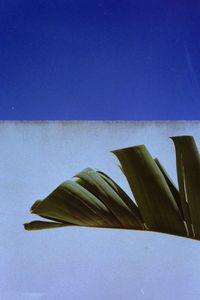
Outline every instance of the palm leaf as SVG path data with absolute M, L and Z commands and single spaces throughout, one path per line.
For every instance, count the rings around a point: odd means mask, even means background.
M 152 231 L 167 233 L 191 238 L 200 239 L 200 163 L 199 154 L 194 139 L 190 136 L 172 137 L 176 151 L 176 161 L 179 191 L 157 158 L 154 160 L 144 145 L 129 147 L 112 151 L 119 160 L 121 169 L 129 184 L 134 197 L 132 200 L 119 185 L 111 178 L 103 172 L 87 168 L 77 174 L 73 180 L 64 182 L 60 185 L 44 199 L 36 202 L 31 208 L 31 212 L 52 221 L 45 222 L 43 221 L 35 221 L 24 224 L 26 230 L 35 230 L 62 227 L 71 226 L 77 226 L 130 229 Z
M 199 155 L 198 150 L 193 137 L 189 136 L 180 136 L 176 137 L 171 137 L 175 145 L 176 153 L 177 169 L 177 173 L 181 199 L 183 210 L 189 233 L 190 237 L 200 238 L 200 159 Z
M 121 198 L 130 209 L 134 212 L 135 216 L 141 224 L 144 224 L 144 222 L 142 218 L 141 214 L 137 206 L 133 201 L 125 192 L 117 183 L 106 174 L 100 171 L 97 171 L 101 176 L 115 191 Z
M 33 230 L 50 229 L 55 228 L 53 229 L 57 228 L 64 227 L 72 225 L 73 224 L 67 223 L 58 223 L 54 222 L 38 221 L 32 221 L 32 222 L 25 224 L 24 225 L 25 229 L 30 231 Z
M 162 165 L 158 159 L 156 157 L 155 161 L 162 173 L 165 179 L 172 194 L 175 200 L 180 212 L 183 219 L 184 219 L 184 215 L 181 203 L 181 200 L 179 191 L 170 177 L 167 172 Z
M 75 176 L 84 181 L 87 185 L 87 189 L 97 197 L 106 206 L 122 227 L 127 228 L 134 228 L 134 229 L 138 228 L 142 229 L 142 224 L 138 217 L 130 206 L 126 205 L 126 203 L 107 181 L 98 173 L 89 168 L 87 168 Z
M 130 147 L 114 151 L 113 152 L 119 159 L 124 173 L 127 179 L 137 203 L 145 223 L 150 230 L 157 231 L 180 234 L 182 235 L 186 234 L 186 230 L 175 200 L 170 190 L 162 173 L 152 157 L 144 145 L 140 145 L 142 146 Z

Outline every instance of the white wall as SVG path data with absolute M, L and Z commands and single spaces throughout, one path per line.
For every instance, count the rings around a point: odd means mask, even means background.
M 77 300 L 88 299 L 96 300 L 105 299 L 145 300 L 158 299 L 164 300 L 183 299 L 197 300 L 200 295 L 200 281 L 199 277 L 200 261 L 200 242 L 167 235 L 120 230 L 78 228 L 74 227 L 32 232 L 26 232 L 23 228 L 22 223 L 39 218 L 29 214 L 29 209 L 35 200 L 43 198 L 64 180 L 69 179 L 79 171 L 86 167 L 98 168 L 112 176 L 130 194 L 128 186 L 118 167 L 116 158 L 109 151 L 119 148 L 140 144 L 145 144 L 153 155 L 159 158 L 171 176 L 175 181 L 175 157 L 174 148 L 169 136 L 190 134 L 195 137 L 197 144 L 200 149 L 200 122 L 175 122 L 119 123 L 86 122 L 82 123 L 40 122 L 0 122 L 0 129 L 0 232 L 1 236 L 0 251 L 0 299 L 11 300 L 29 300 L 36 299 L 49 300 L 60 299 Z

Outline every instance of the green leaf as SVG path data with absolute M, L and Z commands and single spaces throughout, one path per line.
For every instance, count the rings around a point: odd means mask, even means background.
M 158 158 L 154 159 L 156 163 L 161 171 L 166 181 L 173 196 L 175 200 L 180 212 L 183 219 L 184 219 L 184 215 L 182 207 L 181 202 L 180 194 L 177 188 L 170 177 L 167 172 L 162 165 L 158 159 L 156 159 Z
M 126 148 L 112 151 L 118 158 L 122 166 L 125 175 L 128 181 L 134 195 L 140 211 L 145 222 L 145 223 L 150 230 L 182 235 L 186 235 L 187 233 L 180 213 L 175 200 L 162 173 L 152 157 L 143 144 L 139 146 Z
M 177 172 L 181 201 L 185 218 L 188 228 L 190 236 L 196 238 L 200 238 L 200 159 L 198 150 L 193 137 L 191 136 L 176 136 L 172 138 L 175 146 L 176 152 Z
M 97 171 L 97 172 L 114 190 L 126 204 L 134 213 L 136 217 L 137 218 L 139 223 L 143 226 L 144 222 L 141 215 L 139 210 L 137 206 L 133 201 L 125 192 L 117 183 L 106 174 L 100 171 Z
M 108 208 L 111 213 L 117 220 L 121 225 L 122 228 L 143 228 L 143 226 L 138 218 L 135 214 L 133 209 L 128 204 L 128 207 L 126 203 L 127 199 L 125 201 L 120 197 L 119 193 L 116 192 L 111 185 L 107 183 L 105 179 L 103 179 L 101 175 L 93 170 L 88 168 L 82 171 L 75 176 L 81 179 L 85 183 L 88 190 L 99 199 L 103 202 L 104 205 Z
M 25 223 L 24 226 L 24 228 L 29 231 L 34 230 L 49 229 L 53 229 L 57 228 L 64 227 L 72 225 L 73 224 L 67 223 L 57 223 L 53 222 L 39 221 L 33 221 L 29 223 Z
M 72 181 L 65 181 L 43 200 L 36 201 L 31 208 L 31 212 L 52 221 L 53 222 L 35 221 L 24 224 L 25 230 L 36 230 L 69 226 L 102 227 L 142 230 L 147 230 L 172 234 L 196 239 L 200 239 L 200 160 L 199 153 L 194 140 L 192 136 L 181 136 L 179 137 L 172 137 L 176 151 L 177 172 L 179 188 L 178 190 L 161 164 L 158 159 L 153 159 L 144 145 L 115 150 L 113 152 L 118 158 L 121 164 L 120 168 L 128 181 L 136 201 L 137 205 L 132 200 L 118 184 L 105 173 L 88 168 L 76 175 L 76 179 Z
M 59 186 L 48 196 L 42 201 L 37 201 L 32 207 L 32 213 L 36 214 L 40 216 L 52 219 L 52 218 L 61 222 L 67 222 L 75 225 L 90 226 L 107 226 L 111 225 L 109 218 L 109 212 L 102 202 L 100 201 L 92 194 L 77 183 L 72 181 L 65 181 Z

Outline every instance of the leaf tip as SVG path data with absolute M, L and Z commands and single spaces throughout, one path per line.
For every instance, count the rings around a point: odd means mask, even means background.
M 42 200 L 39 200 L 35 201 L 35 203 L 31 206 L 30 211 L 31 213 L 35 213 L 36 210 L 40 204 L 41 204 Z
M 24 229 L 28 231 L 29 229 L 29 225 L 28 227 L 29 224 L 28 223 L 24 223 L 23 225 Z

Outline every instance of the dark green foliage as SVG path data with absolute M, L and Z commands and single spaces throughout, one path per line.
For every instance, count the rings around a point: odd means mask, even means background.
M 130 147 L 113 151 L 119 160 L 121 170 L 126 177 L 131 189 L 137 204 L 122 190 L 120 186 L 107 175 L 105 173 L 88 168 L 79 173 L 75 176 L 75 180 L 64 182 L 43 200 L 35 202 L 30 211 L 53 222 L 35 221 L 24 225 L 26 230 L 34 230 L 76 225 L 79 226 L 130 229 L 152 231 L 167 233 L 196 239 L 200 239 L 200 157 L 193 137 L 189 136 L 172 137 L 176 149 L 177 173 L 179 188 L 178 190 L 161 164 L 157 159 L 153 159 L 144 145 Z

